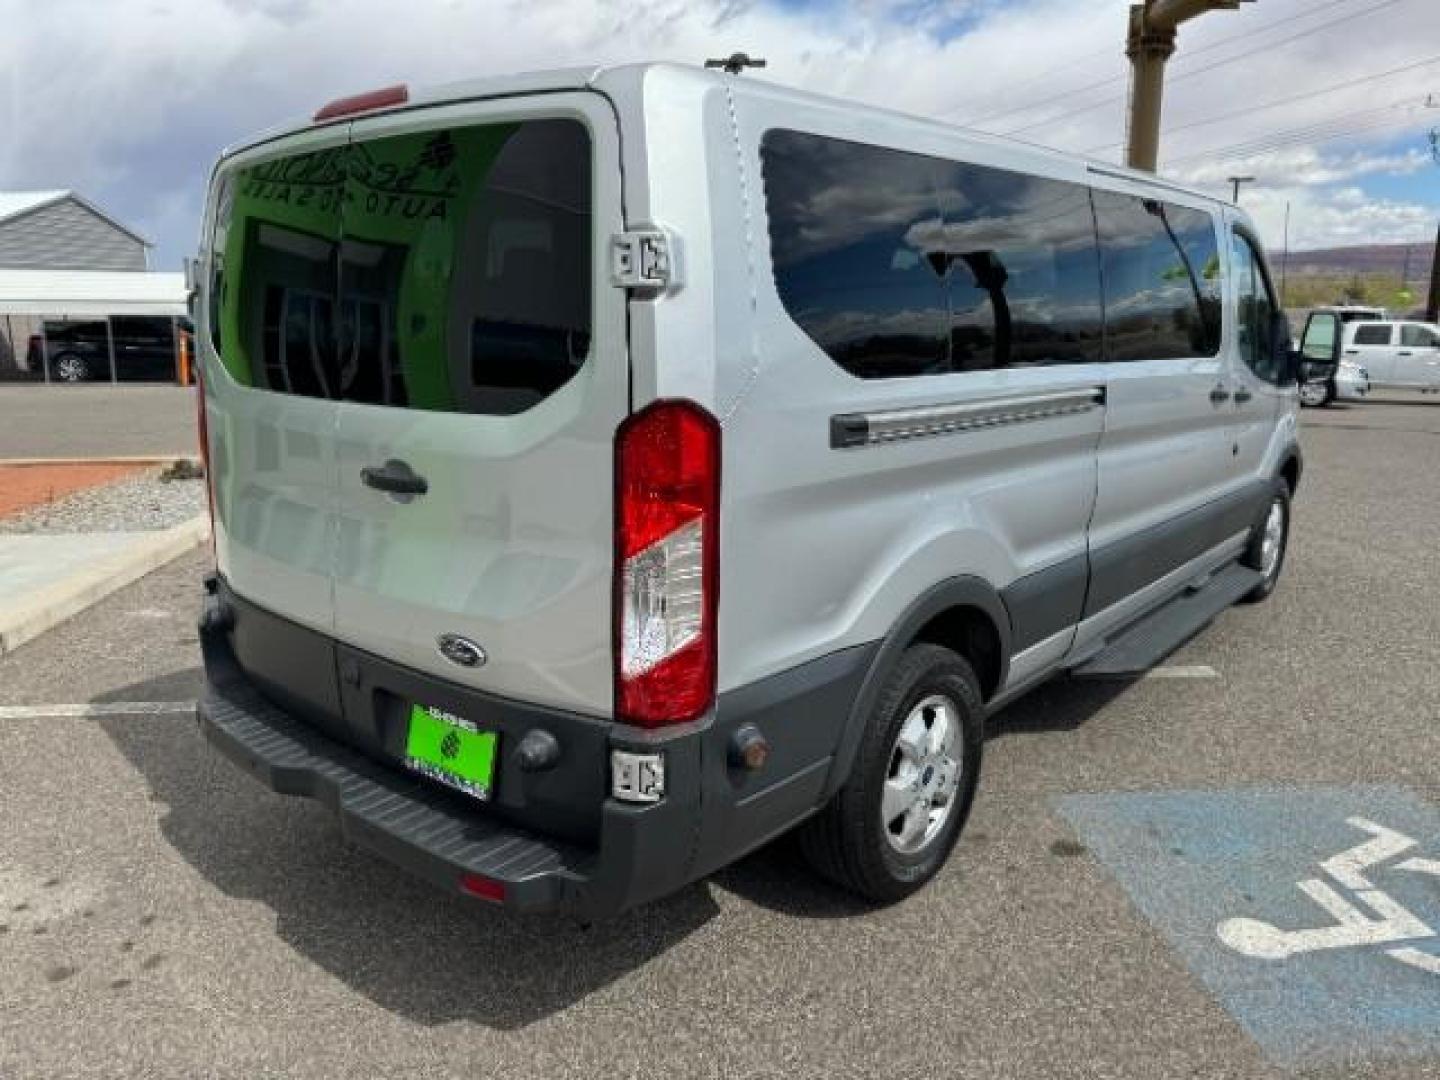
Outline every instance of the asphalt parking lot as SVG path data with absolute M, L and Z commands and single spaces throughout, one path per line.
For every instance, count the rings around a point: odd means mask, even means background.
M 103 384 L 69 385 L 0 385 L 0 414 L 6 421 L 0 427 L 0 460 L 18 458 L 79 458 L 83 457 L 192 455 L 196 453 L 194 388 L 157 385 L 115 387 Z
M 1170 660 L 1163 674 L 1132 683 L 1053 683 L 994 719 L 979 796 L 967 833 L 941 878 L 906 904 L 869 911 L 811 878 L 784 841 L 662 903 L 589 929 L 554 920 L 517 921 L 429 889 L 341 841 L 322 809 L 270 795 L 207 750 L 185 710 L 199 682 L 193 620 L 205 555 L 187 556 L 0 661 L 0 1076 L 572 1076 L 1377 1077 L 1440 1077 L 1440 959 L 1440 832 L 1440 497 L 1440 398 L 1395 398 L 1304 415 L 1306 465 L 1285 579 L 1270 603 L 1232 610 Z M 1295 953 L 1279 960 L 1241 954 L 1218 929 L 1243 917 Z M 62 704 L 94 706 L 86 716 L 60 715 Z M 1367 843 L 1349 862 L 1320 863 Z M 1330 925 L 1329 938 L 1295 933 Z

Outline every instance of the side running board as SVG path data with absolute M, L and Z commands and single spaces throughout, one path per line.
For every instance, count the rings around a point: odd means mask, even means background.
M 1071 676 L 1079 678 L 1110 678 L 1140 675 L 1156 665 L 1198 633 L 1216 617 L 1252 590 L 1261 580 L 1261 573 L 1234 563 L 1215 573 L 1200 589 L 1184 592 L 1160 608 L 1120 631 L 1105 643 L 1100 652 L 1071 671 Z

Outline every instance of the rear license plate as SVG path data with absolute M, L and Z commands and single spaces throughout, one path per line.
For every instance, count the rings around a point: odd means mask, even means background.
M 471 722 L 440 709 L 416 704 L 411 706 L 404 761 L 408 768 L 428 778 L 461 791 L 479 800 L 488 800 L 492 795 L 494 767 L 498 737 L 495 732 L 481 730 Z

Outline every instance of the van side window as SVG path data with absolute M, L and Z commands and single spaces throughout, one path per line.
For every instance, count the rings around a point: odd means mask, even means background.
M 1152 199 L 1096 190 L 1094 197 L 1104 278 L 1108 360 L 1116 361 L 1208 357 L 1218 354 L 1221 323 L 1221 270 L 1213 217 L 1205 212 Z
M 952 321 L 952 369 L 958 371 L 1100 361 L 1103 334 L 1099 281 L 1099 262 L 1089 190 L 1084 186 L 975 165 L 944 163 L 940 190 L 943 227 L 942 248 L 949 269 L 948 280 Z
M 788 314 L 838 365 L 859 378 L 879 378 L 1099 360 L 1101 336 L 1098 264 L 1088 192 L 1083 186 L 792 131 L 768 131 L 761 146 L 775 285 Z
M 780 299 L 794 320 L 839 365 L 862 379 L 931 374 L 949 370 L 948 316 L 944 260 L 938 248 L 941 234 L 936 163 L 923 156 L 786 131 L 772 131 L 765 136 L 762 151 L 773 258 Z
M 1357 326 L 1354 337 L 1354 344 L 1360 346 L 1386 346 L 1390 344 L 1391 338 L 1391 326 L 1377 324 L 1375 325 L 1363 325 Z
M 1272 326 L 1275 304 L 1259 255 L 1245 237 L 1235 234 L 1232 243 L 1232 269 L 1236 279 L 1237 311 L 1237 351 L 1244 364 L 1260 379 L 1273 384 L 1279 384 L 1282 374 L 1277 365 L 1277 356 L 1271 342 Z

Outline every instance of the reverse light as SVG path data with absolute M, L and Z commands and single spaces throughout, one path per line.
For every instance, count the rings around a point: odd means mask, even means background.
M 621 722 L 650 728 L 697 719 L 711 707 L 715 696 L 720 462 L 720 429 L 716 419 L 694 402 L 662 399 L 623 422 L 616 436 L 615 708 Z
M 372 91 L 333 100 L 320 108 L 313 116 L 313 120 L 318 122 L 408 103 L 408 87 L 403 84 L 397 84 Z

